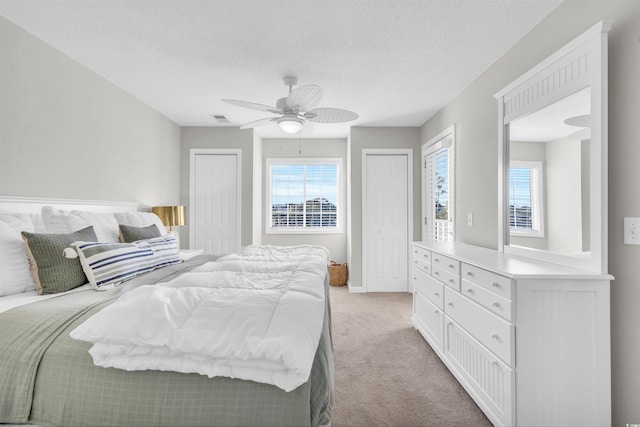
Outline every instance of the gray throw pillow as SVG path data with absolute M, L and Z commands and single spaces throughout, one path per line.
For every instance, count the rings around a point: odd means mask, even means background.
M 160 231 L 156 225 L 152 224 L 146 227 L 138 227 L 120 224 L 119 226 L 120 230 L 120 243 L 129 243 L 141 240 L 159 237 L 161 237 Z
M 29 258 L 31 271 L 39 295 L 63 292 L 82 285 L 88 282 L 78 258 L 71 259 L 64 257 L 64 249 L 70 246 L 75 241 L 98 241 L 97 237 L 92 226 L 90 226 L 72 233 L 66 234 L 49 234 L 22 232 Z

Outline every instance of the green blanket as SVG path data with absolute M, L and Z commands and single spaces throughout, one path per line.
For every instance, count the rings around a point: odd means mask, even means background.
M 310 380 L 288 394 L 275 386 L 223 377 L 210 378 L 196 374 L 154 371 L 127 371 L 95 366 L 88 352 L 91 344 L 71 339 L 68 333 L 85 319 L 125 292 L 139 286 L 167 279 L 212 259 L 201 255 L 185 263 L 154 271 L 129 282 L 110 292 L 83 291 L 16 308 L 0 314 L 0 423 L 34 423 L 42 425 L 113 426 L 168 426 L 259 425 L 296 426 L 329 424 L 333 405 L 333 353 L 330 332 L 330 313 L 328 289 L 323 333 L 318 346 Z

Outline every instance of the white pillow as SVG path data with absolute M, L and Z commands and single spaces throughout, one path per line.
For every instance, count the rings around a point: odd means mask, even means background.
M 29 262 L 24 242 L 21 236 L 20 231 L 4 220 L 0 220 L 0 297 L 31 291 L 36 289 L 29 267 Z M 17 225 L 21 228 L 16 220 L 13 224 Z M 26 228 L 25 231 L 34 231 Z
M 120 224 L 137 227 L 145 227 L 156 224 L 162 236 L 168 234 L 160 219 L 156 214 L 148 212 L 119 212 L 113 214 L 118 224 Z
M 77 210 L 69 211 L 60 210 L 50 206 L 44 206 L 41 211 L 47 233 L 71 233 L 89 226 L 93 226 L 95 232 L 99 242 L 119 242 L 119 229 L 117 219 L 110 213 L 97 213 Z
M 41 214 L 0 214 L 0 220 L 3 221 L 19 233 L 23 231 L 41 233 L 45 232 L 45 226 Z

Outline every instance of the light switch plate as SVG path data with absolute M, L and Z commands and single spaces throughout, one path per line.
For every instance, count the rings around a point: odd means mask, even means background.
M 624 244 L 635 245 L 640 245 L 640 218 L 624 218 Z

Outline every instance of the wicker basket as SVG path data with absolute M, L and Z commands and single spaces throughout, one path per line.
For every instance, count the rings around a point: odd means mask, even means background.
M 348 274 L 347 263 L 340 264 L 334 263 L 336 262 L 331 261 L 329 268 L 329 281 L 330 285 L 335 286 L 344 286 L 346 283 Z

